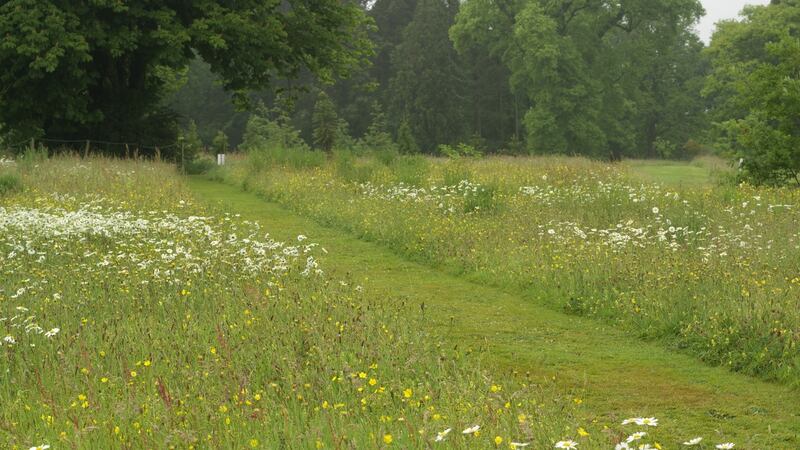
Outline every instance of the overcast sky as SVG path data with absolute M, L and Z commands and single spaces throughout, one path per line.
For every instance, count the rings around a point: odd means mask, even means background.
M 736 18 L 744 5 L 749 4 L 758 4 L 763 5 L 769 3 L 769 0 L 700 0 L 706 11 L 706 16 L 701 19 L 698 26 L 699 35 L 704 42 L 708 43 L 713 32 L 715 23 L 720 20 Z

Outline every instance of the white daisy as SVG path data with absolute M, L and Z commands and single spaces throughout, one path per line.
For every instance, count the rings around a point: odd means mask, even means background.
M 555 444 L 555 448 L 560 449 L 564 449 L 573 450 L 577 449 L 577 447 L 578 443 L 574 441 L 570 440 L 566 440 L 564 441 L 560 441 Z

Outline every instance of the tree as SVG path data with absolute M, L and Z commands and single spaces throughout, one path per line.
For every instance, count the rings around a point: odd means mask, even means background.
M 379 150 L 394 150 L 395 146 L 391 135 L 388 131 L 388 126 L 385 114 L 379 102 L 375 101 L 372 106 L 371 123 L 366 133 L 363 138 L 363 143 L 368 149 Z
M 195 58 L 190 64 L 180 88 L 166 96 L 161 103 L 177 113 L 181 122 L 196 121 L 200 137 L 206 142 L 211 142 L 217 132 L 221 130 L 229 137 L 230 143 L 234 146 L 240 145 L 249 113 L 236 107 L 233 101 L 232 93 L 225 91 L 221 84 L 221 80 L 211 72 L 210 66 L 199 58 Z
M 229 148 L 228 136 L 221 130 L 217 132 L 217 133 L 212 142 L 212 146 L 216 154 L 226 154 Z
M 743 175 L 755 183 L 782 184 L 791 181 L 800 184 L 800 0 L 784 0 L 765 6 L 744 8 L 742 22 L 731 21 L 720 23 L 708 50 L 713 69 L 707 81 L 705 93 L 713 102 L 713 115 L 718 131 L 717 144 L 732 155 L 743 160 Z
M 526 110 L 523 117 L 529 149 L 536 153 L 580 154 L 601 157 L 635 154 L 642 146 L 642 111 L 646 109 L 645 99 L 651 95 L 645 78 L 662 75 L 652 67 L 669 47 L 677 45 L 703 11 L 697 0 L 634 0 L 622 1 L 600 0 L 534 0 L 523 2 L 472 0 L 464 4 L 450 33 L 461 53 L 477 46 L 484 47 L 508 67 L 512 93 L 524 100 Z M 664 77 L 660 82 L 675 83 Z
M 408 120 L 404 118 L 399 126 L 397 136 L 397 144 L 400 152 L 406 154 L 412 154 L 419 153 L 419 148 L 414 137 L 414 135 Z
M 326 152 L 330 152 L 336 144 L 341 131 L 342 124 L 336 112 L 335 106 L 328 95 L 324 91 L 320 90 L 314 109 L 312 117 L 313 129 L 313 142 L 317 147 Z
M 178 72 L 197 54 L 209 64 L 212 72 L 220 77 L 224 88 L 244 101 L 246 91 L 267 87 L 276 77 L 291 78 L 305 70 L 326 81 L 345 74 L 363 62 L 370 52 L 365 25 L 367 19 L 357 4 L 335 0 L 296 0 L 278 1 L 244 0 L 235 2 L 204 0 L 190 2 L 108 1 L 85 2 L 10 0 L 0 4 L 0 102 L 0 121 L 20 135 L 40 135 L 148 142 L 149 126 L 159 126 L 165 113 L 156 107 Z
M 468 84 L 460 64 L 458 55 L 449 39 L 448 31 L 454 20 L 458 7 L 458 1 L 418 0 L 413 19 L 403 31 L 403 39 L 392 56 L 392 63 L 396 71 L 390 82 L 389 92 L 392 100 L 389 105 L 394 118 L 407 117 L 416 134 L 417 142 L 424 151 L 433 152 L 440 143 L 454 143 L 469 136 L 468 123 L 465 117 Z
M 179 138 L 181 147 L 181 154 L 177 155 L 179 164 L 190 163 L 195 160 L 196 157 L 202 153 L 204 149 L 204 145 L 199 135 L 197 126 L 194 121 L 190 121 L 188 127 L 181 131 Z

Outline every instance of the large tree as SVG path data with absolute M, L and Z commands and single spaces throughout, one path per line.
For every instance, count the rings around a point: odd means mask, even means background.
M 162 120 L 158 105 L 178 69 L 183 69 L 196 54 L 209 64 L 212 72 L 219 76 L 225 88 L 243 98 L 245 91 L 267 87 L 275 78 L 292 78 L 305 71 L 327 80 L 347 73 L 370 54 L 363 10 L 356 4 L 334 0 L 313 0 L 165 1 L 161 2 L 102 0 L 83 2 L 60 0 L 11 0 L 0 4 L 0 105 L 0 122 L 18 134 L 144 141 Z
M 651 89 L 665 89 L 664 84 L 675 70 L 660 72 L 654 66 L 681 45 L 692 45 L 687 39 L 687 31 L 704 11 L 697 0 L 532 0 L 520 2 L 505 0 L 469 0 L 462 7 L 451 35 L 461 52 L 476 46 L 485 47 L 509 67 L 512 92 L 528 101 L 524 121 L 529 148 L 536 153 L 574 153 L 595 156 L 631 154 L 648 146 L 643 140 L 641 114 L 653 106 Z M 665 77 L 656 83 L 647 83 L 647 77 Z M 690 59 L 670 56 L 673 64 Z
M 712 61 L 713 70 L 707 81 L 705 94 L 713 101 L 712 115 L 719 131 L 717 145 L 743 160 L 743 174 L 758 183 L 781 184 L 789 181 L 800 184 L 800 0 L 774 0 L 770 5 L 744 8 L 742 21 L 727 21 L 719 24 L 708 51 Z
M 448 31 L 458 10 L 458 1 L 418 0 L 413 18 L 404 30 L 402 42 L 396 47 L 392 56 L 394 75 L 389 84 L 390 110 L 396 122 L 406 116 L 421 149 L 426 152 L 434 152 L 438 144 L 453 144 L 466 138 L 469 123 L 465 119 L 467 100 L 468 77 L 462 68 L 459 57 L 448 36 Z

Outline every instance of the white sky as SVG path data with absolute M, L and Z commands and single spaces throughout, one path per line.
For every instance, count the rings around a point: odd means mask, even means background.
M 764 5 L 769 3 L 769 0 L 700 0 L 706 11 L 706 15 L 700 21 L 697 28 L 701 38 L 707 45 L 715 28 L 715 23 L 720 20 L 736 18 L 745 4 L 755 4 Z

